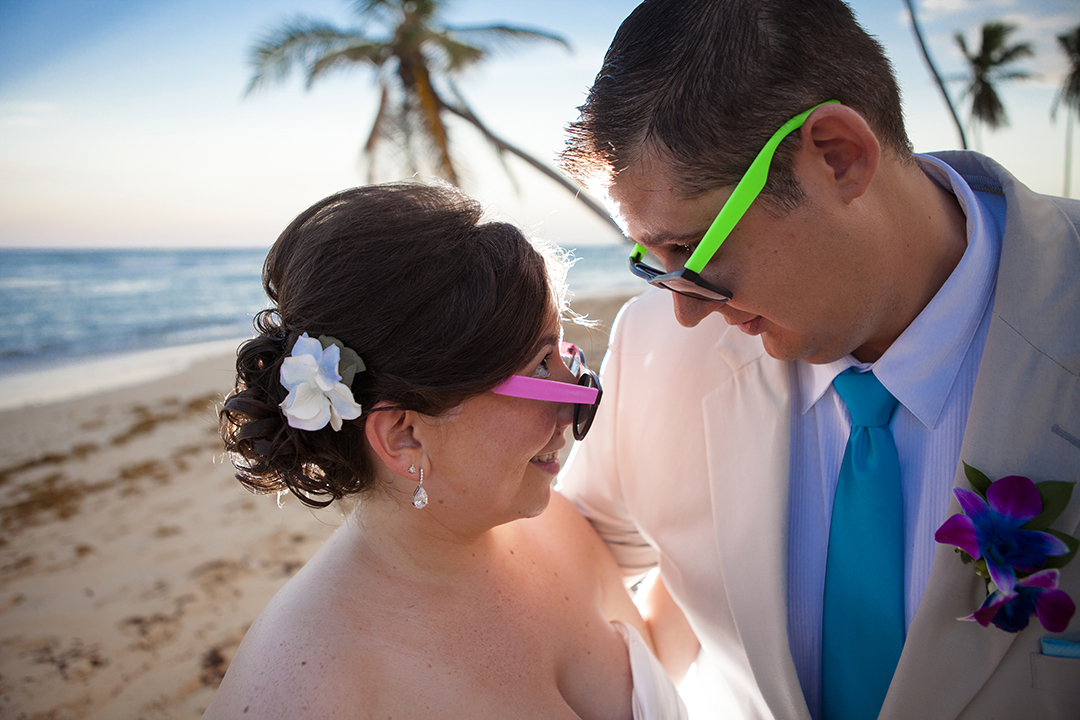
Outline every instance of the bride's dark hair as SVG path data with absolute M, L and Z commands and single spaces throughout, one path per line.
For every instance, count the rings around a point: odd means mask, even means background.
M 368 411 L 380 400 L 430 416 L 441 415 L 470 397 L 489 390 L 516 371 L 537 349 L 537 343 L 558 305 L 562 278 L 549 279 L 550 254 L 542 255 L 515 226 L 496 222 L 482 223 L 479 205 L 451 187 L 399 183 L 355 188 L 324 199 L 299 215 L 284 231 L 269 252 L 263 268 L 263 284 L 272 306 L 255 317 L 256 336 L 238 349 L 236 382 L 219 415 L 222 436 L 243 484 L 256 493 L 292 492 L 304 503 L 317 507 L 370 488 L 374 475 L 373 460 L 365 450 L 364 426 Z M 352 392 L 365 413 L 336 432 L 329 426 L 314 432 L 289 427 L 279 407 L 287 392 L 278 379 L 281 364 L 302 332 L 314 337 L 331 335 L 359 354 L 368 368 L 353 379 Z

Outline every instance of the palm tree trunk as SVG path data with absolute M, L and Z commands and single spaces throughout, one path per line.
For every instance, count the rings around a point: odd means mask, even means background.
M 556 170 L 547 166 L 529 154 L 492 133 L 472 112 L 465 108 L 454 107 L 442 100 L 442 107 L 476 127 L 496 148 L 500 152 L 509 152 L 518 157 L 559 184 L 574 195 L 577 200 L 582 203 L 600 217 L 622 236 L 622 230 L 612 218 L 606 209 L 586 194 L 576 185 Z
M 923 39 L 916 16 L 913 0 L 905 0 L 915 35 L 924 58 L 944 98 L 959 133 L 962 149 L 967 150 L 967 143 L 962 124 L 952 103 L 941 77 L 933 63 Z
M 1072 105 L 1068 104 L 1066 108 L 1066 149 L 1065 162 L 1064 197 L 1070 197 L 1070 184 L 1072 171 L 1071 167 L 1072 163 L 1072 134 L 1073 128 Z
M 439 112 L 440 101 L 435 94 L 430 82 L 429 76 L 425 67 L 419 63 L 411 70 L 415 85 L 430 132 L 438 147 L 442 166 L 447 180 L 455 186 L 459 184 L 458 178 L 450 155 L 448 138 L 445 126 Z

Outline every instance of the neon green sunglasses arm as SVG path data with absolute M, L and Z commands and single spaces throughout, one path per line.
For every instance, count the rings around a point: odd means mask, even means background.
M 700 273 L 764 187 L 766 183 L 772 158 L 780 142 L 789 134 L 800 127 L 814 110 L 826 104 L 839 104 L 838 100 L 830 100 L 819 104 L 794 117 L 784 124 L 769 140 L 759 153 L 735 188 L 728 200 L 684 266 L 688 269 Z M 644 248 L 639 245 L 635 252 L 640 249 L 644 255 Z

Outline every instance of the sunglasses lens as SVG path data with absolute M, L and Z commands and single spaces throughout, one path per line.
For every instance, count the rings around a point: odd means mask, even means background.
M 573 434 L 576 440 L 583 440 L 590 428 L 601 400 L 602 394 L 598 378 L 591 370 L 585 369 L 578 381 L 578 385 L 598 389 L 596 400 L 590 404 L 574 404 L 574 417 Z
M 695 273 L 685 270 L 682 275 L 673 274 L 665 277 L 662 282 L 656 283 L 669 290 L 693 298 L 714 302 L 727 302 L 730 298 L 730 293 L 722 289 L 710 285 L 704 281 Z
M 689 297 L 712 302 L 728 302 L 731 298 L 731 294 L 722 288 L 716 287 L 700 278 L 698 274 L 686 269 L 672 273 L 668 273 L 649 266 L 632 257 L 629 263 L 631 271 L 636 276 L 645 280 L 654 286 L 660 287 Z

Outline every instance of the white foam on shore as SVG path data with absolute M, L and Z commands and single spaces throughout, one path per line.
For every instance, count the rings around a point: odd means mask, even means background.
M 140 384 L 181 373 L 199 361 L 213 357 L 234 353 L 244 338 L 238 338 L 78 360 L 74 360 L 40 369 L 17 372 L 0 376 L 0 411 L 30 406 L 43 405 L 80 398 L 107 391 Z

